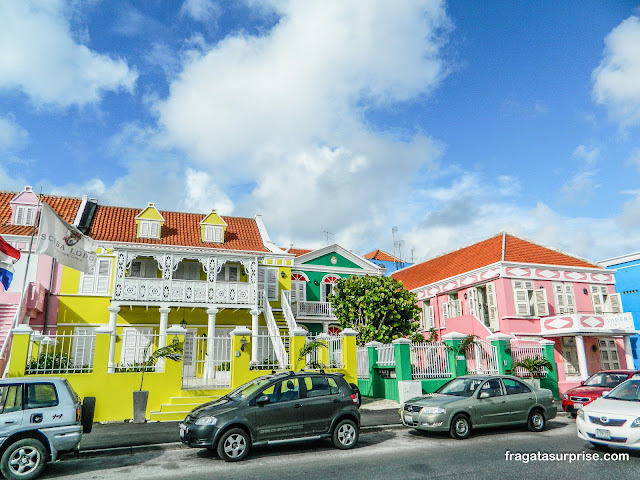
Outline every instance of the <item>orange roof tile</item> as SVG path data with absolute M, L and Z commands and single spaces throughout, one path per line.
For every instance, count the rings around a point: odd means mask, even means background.
M 143 244 L 184 246 L 264 252 L 268 252 L 264 245 L 255 220 L 250 218 L 222 216 L 227 225 L 223 244 L 202 242 L 200 222 L 207 215 L 201 214 L 161 211 L 159 213 L 166 219 L 161 231 L 161 239 L 136 238 L 136 228 L 135 217 L 141 209 L 98 205 L 89 233 L 91 237 L 99 241 L 122 242 Z
M 293 248 L 289 248 L 288 252 L 287 253 L 295 255 L 295 257 L 298 257 L 305 254 L 309 253 L 314 250 L 307 249 Z M 286 251 L 288 247 L 278 247 Z
M 502 260 L 502 247 L 503 233 L 488 239 L 393 273 L 392 277 L 402 281 L 406 288 L 410 290 L 427 285 L 486 266 L 493 264 Z M 506 234 L 505 251 L 504 261 L 511 262 L 563 266 L 593 268 L 603 268 L 598 265 L 564 253 Z
M 393 262 L 401 262 L 401 260 L 383 251 L 378 249 L 373 251 L 369 253 L 364 256 L 365 259 L 374 260 Z
M 9 224 L 11 217 L 11 210 L 9 202 L 21 192 L 0 191 L 0 234 L 15 235 L 23 235 L 27 236 L 31 235 L 32 230 L 32 226 L 21 226 Z M 81 202 L 81 198 L 65 197 L 50 195 L 42 195 L 42 201 L 46 202 L 59 216 L 69 223 L 73 223 L 77 214 Z

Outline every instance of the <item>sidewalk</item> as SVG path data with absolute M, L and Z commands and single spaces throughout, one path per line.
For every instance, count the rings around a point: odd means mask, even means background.
M 118 422 L 119 423 L 94 424 L 92 432 L 83 436 L 80 445 L 80 452 L 111 450 L 150 445 L 180 443 L 178 422 L 152 422 L 141 424 Z M 361 411 L 361 427 L 373 427 L 385 425 L 400 425 L 398 414 L 399 403 L 390 400 L 380 399 L 373 399 L 364 397 Z

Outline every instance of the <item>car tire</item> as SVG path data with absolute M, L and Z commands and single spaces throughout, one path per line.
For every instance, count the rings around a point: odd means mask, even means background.
M 449 431 L 452 438 L 459 440 L 465 439 L 469 437 L 471 433 L 471 424 L 470 420 L 466 415 L 462 414 L 457 414 L 452 420 Z
M 334 446 L 339 449 L 344 450 L 353 448 L 357 444 L 359 437 L 359 430 L 355 422 L 349 419 L 340 420 L 335 427 L 333 433 L 332 438 Z
M 34 438 L 24 438 L 11 444 L 5 451 L 0 460 L 0 470 L 5 478 L 12 480 L 29 480 L 34 479 L 40 475 L 45 467 L 47 460 L 48 453 L 46 448 L 41 441 Z
M 533 432 L 539 432 L 543 431 L 546 425 L 546 420 L 543 412 L 539 409 L 535 409 L 530 412 L 528 417 L 527 424 L 529 430 Z
M 95 411 L 96 397 L 84 397 L 82 405 L 82 411 L 81 422 L 83 429 L 83 434 L 89 434 L 92 430 L 94 415 Z
M 357 407 L 360 408 L 361 404 L 361 393 L 357 385 L 353 383 L 349 383 L 350 386 L 356 395 L 357 399 Z
M 245 430 L 238 428 L 232 428 L 223 434 L 217 444 L 217 452 L 219 457 L 227 462 L 234 462 L 243 460 L 248 455 L 250 448 L 250 437 Z

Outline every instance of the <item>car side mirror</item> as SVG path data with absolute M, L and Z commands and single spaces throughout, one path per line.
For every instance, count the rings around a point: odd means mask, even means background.
M 580 384 L 580 385 L 584 385 L 585 381 L 581 381 Z
M 602 393 L 602 397 L 606 397 L 605 398 L 609 395 L 610 391 L 606 391 Z
M 263 405 L 270 402 L 270 398 L 266 395 L 261 395 L 256 401 L 257 404 L 259 405 Z
M 481 392 L 478 397 L 480 399 L 490 398 L 490 394 L 487 392 Z

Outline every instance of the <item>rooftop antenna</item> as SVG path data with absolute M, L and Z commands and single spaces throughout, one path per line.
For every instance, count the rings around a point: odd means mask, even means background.
M 329 245 L 329 235 L 334 235 L 333 233 L 328 231 L 329 230 L 323 230 L 323 234 L 324 232 L 326 235 L 326 245 Z
M 394 255 L 395 253 L 395 246 L 399 247 L 398 248 L 398 261 L 394 262 L 396 263 L 396 269 L 404 267 L 403 266 L 403 264 L 401 252 L 401 248 L 405 245 L 405 241 L 404 240 L 400 240 L 395 242 L 394 243 Z
M 415 252 L 415 248 L 412 247 L 411 250 L 411 263 L 413 264 L 415 263 L 414 258 Z
M 395 235 L 397 233 L 398 229 L 398 227 L 397 226 L 393 226 L 391 230 L 392 234 L 393 248 L 393 255 L 395 258 L 396 254 L 395 250 L 396 246 Z M 394 261 L 395 263 L 395 260 Z

